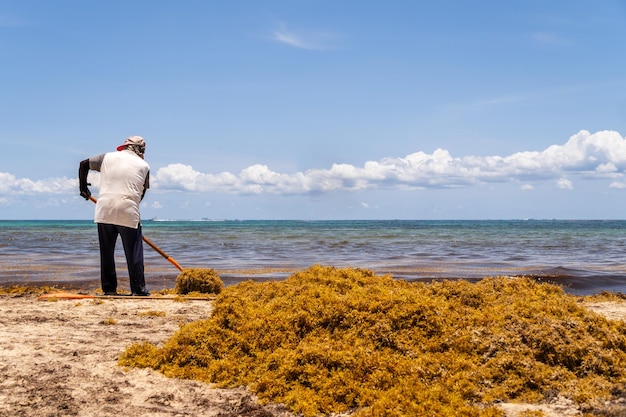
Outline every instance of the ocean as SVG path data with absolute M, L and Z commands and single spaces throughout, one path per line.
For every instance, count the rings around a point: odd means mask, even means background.
M 488 276 L 531 276 L 535 279 L 560 285 L 569 293 L 583 295 L 606 291 L 626 293 L 626 221 L 618 220 L 522 220 L 470 221 L 464 220 L 312 221 L 152 221 L 143 222 L 143 234 L 184 268 L 214 268 L 227 286 L 245 280 L 283 279 L 295 272 L 315 264 L 372 269 L 378 274 L 389 274 L 398 279 L 429 281 L 444 279 L 460 279 L 476 280 Z M 99 288 L 99 257 L 96 225 L 91 221 L 0 221 L 0 285 L 54 285 Z M 172 288 L 180 271 L 145 244 L 146 281 L 150 289 Z M 121 289 L 127 274 L 120 240 L 118 244 L 117 266 Z

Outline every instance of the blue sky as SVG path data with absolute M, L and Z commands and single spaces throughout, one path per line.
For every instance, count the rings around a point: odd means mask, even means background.
M 130 134 L 145 137 L 153 184 L 142 205 L 143 218 L 182 219 L 497 219 L 526 218 L 595 219 L 626 218 L 626 53 L 626 2 L 614 0 L 443 1 L 269 0 L 190 1 L 130 0 L 123 1 L 9 0 L 0 1 L 0 219 L 89 219 L 94 206 L 78 196 L 77 172 L 79 160 L 115 149 Z M 97 195 L 97 175 L 91 175 L 92 191 Z

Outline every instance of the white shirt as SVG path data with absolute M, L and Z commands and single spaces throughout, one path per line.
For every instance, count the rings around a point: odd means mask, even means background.
M 106 153 L 89 159 L 89 168 L 100 172 L 100 189 L 95 210 L 94 223 L 100 223 L 113 224 L 137 229 L 140 221 L 139 204 L 144 193 L 149 187 L 149 164 L 132 151 L 125 150 Z

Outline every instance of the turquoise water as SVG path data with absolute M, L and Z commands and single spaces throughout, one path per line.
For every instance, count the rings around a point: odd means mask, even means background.
M 448 278 L 476 279 L 496 275 L 529 275 L 561 284 L 573 293 L 587 293 L 605 290 L 626 292 L 626 221 L 499 220 L 495 221 L 397 221 L 144 221 L 144 235 L 184 267 L 215 268 L 227 285 L 246 279 L 281 279 L 293 272 L 317 264 L 366 268 L 402 279 L 425 280 Z M 91 221 L 0 221 L 0 285 L 10 283 L 97 283 L 99 275 L 98 245 L 96 227 Z M 157 286 L 170 284 L 180 272 L 153 250 L 145 246 L 147 280 Z M 120 241 L 118 267 L 120 277 L 126 274 Z

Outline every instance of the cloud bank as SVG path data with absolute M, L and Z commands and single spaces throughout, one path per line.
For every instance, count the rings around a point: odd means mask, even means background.
M 237 174 L 228 172 L 216 173 L 203 173 L 186 164 L 174 163 L 158 168 L 151 179 L 153 189 L 163 191 L 182 191 L 196 193 L 210 192 L 250 195 L 266 193 L 280 195 L 296 195 L 319 194 L 340 191 L 356 192 L 371 189 L 409 189 L 469 187 L 480 184 L 510 182 L 520 182 L 522 189 L 530 191 L 534 188 L 529 183 L 541 181 L 553 181 L 556 188 L 572 190 L 575 186 L 572 178 L 599 179 L 611 179 L 610 188 L 623 189 L 626 185 L 623 179 L 626 166 L 626 138 L 613 131 L 602 131 L 592 134 L 587 131 L 580 131 L 563 145 L 553 145 L 542 151 L 525 151 L 506 156 L 474 156 L 454 157 L 447 150 L 437 149 L 430 154 L 420 151 L 401 158 L 384 158 L 378 161 L 367 161 L 361 166 L 337 163 L 326 169 L 311 169 L 303 172 L 283 173 L 272 171 L 267 165 L 257 164 L 246 168 Z M 77 193 L 77 180 L 65 177 L 36 180 L 17 178 L 12 174 L 0 172 L 0 195 L 13 195 L 47 193 L 54 194 Z M 91 175 L 90 180 L 97 188 L 97 175 Z
M 39 180 L 33 180 L 25 178 L 18 178 L 14 175 L 9 173 L 0 172 L 0 194 L 5 195 L 36 194 L 44 193 L 51 194 L 63 194 L 75 189 L 79 181 L 72 179 L 66 177 L 56 178 L 51 178 Z
M 591 134 L 587 131 L 582 131 L 572 137 L 563 145 L 553 145 L 542 151 L 519 152 L 508 156 L 476 156 L 454 157 L 446 150 L 440 148 L 429 154 L 420 151 L 401 158 L 385 158 L 379 161 L 368 161 L 361 167 L 345 164 L 334 164 L 328 169 L 314 169 L 290 174 L 274 172 L 266 165 L 253 165 L 241 171 L 238 175 L 227 172 L 216 174 L 202 173 L 185 164 L 171 164 L 157 170 L 156 179 L 159 189 L 195 192 L 224 192 L 242 194 L 316 194 L 341 190 L 348 191 L 387 188 L 404 189 L 468 187 L 477 184 L 520 181 L 525 182 L 553 180 L 556 187 L 563 189 L 573 189 L 573 182 L 567 176 L 581 176 L 585 178 L 614 178 L 613 188 L 619 188 L 617 179 L 621 178 L 626 167 L 626 139 L 616 132 L 604 131 Z

